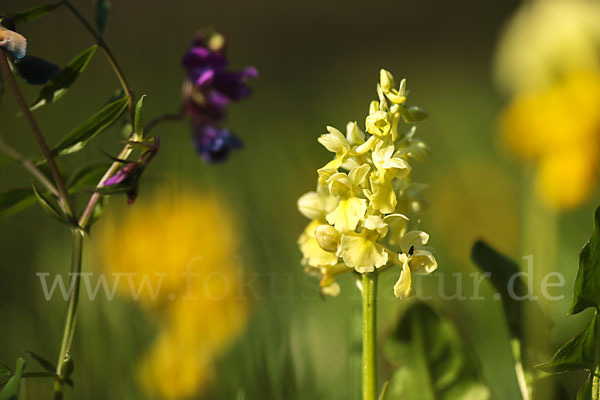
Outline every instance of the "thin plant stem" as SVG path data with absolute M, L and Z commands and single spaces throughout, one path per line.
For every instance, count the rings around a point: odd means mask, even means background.
M 72 342 L 75 325 L 79 293 L 81 267 L 82 263 L 82 253 L 84 233 L 81 229 L 74 228 L 72 231 L 73 246 L 72 247 L 71 270 L 69 287 L 70 295 L 68 300 L 66 320 L 57 365 L 56 373 L 61 379 L 55 381 L 55 400 L 62 400 L 63 384 L 63 379 L 68 378 L 61 375 L 64 363 L 70 358 L 70 350 Z
M 127 97 L 128 95 L 128 104 L 130 119 L 133 125 L 135 116 L 134 99 L 133 93 L 117 61 L 109 47 L 103 38 L 82 15 L 68 0 L 65 0 L 63 3 L 80 22 L 85 28 L 94 38 L 97 45 L 101 48 L 114 71 Z
M 145 125 L 144 129 L 144 133 L 147 133 L 158 125 L 165 122 L 171 122 L 180 121 L 185 118 L 185 110 L 182 106 L 182 109 L 177 113 L 167 114 L 161 115 L 155 118 Z
M 0 63 L 5 76 L 26 119 L 29 124 L 40 147 L 46 159 L 58 191 L 59 202 L 63 210 L 69 217 L 73 216 L 72 207 L 70 203 L 70 199 L 66 185 L 60 173 L 51 151 L 46 142 L 37 122 L 25 100 L 11 71 L 5 53 L 0 50 Z
M 18 162 L 35 178 L 51 192 L 54 196 L 58 197 L 59 193 L 58 191 L 51 181 L 47 178 L 45 174 L 41 172 L 37 166 L 24 156 L 15 149 L 7 144 L 0 138 L 0 150 L 11 158 Z
M 376 285 L 377 275 L 374 273 L 362 274 L 362 282 L 361 289 L 363 313 L 362 318 L 362 387 L 362 400 L 377 400 L 377 375 L 376 352 Z
M 521 342 L 516 338 L 511 339 L 511 344 L 513 356 L 515 362 L 514 366 L 520 391 L 521 391 L 522 400 L 530 400 L 529 390 L 528 389 L 523 366 L 522 362 L 521 347 Z

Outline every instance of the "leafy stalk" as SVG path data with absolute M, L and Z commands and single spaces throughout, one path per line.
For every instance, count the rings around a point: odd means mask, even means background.
M 0 52 L 0 63 L 5 76 L 14 94 L 16 99 L 26 118 L 42 151 L 50 169 L 58 191 L 60 203 L 63 210 L 68 216 L 72 217 L 73 213 L 67 188 L 65 183 L 60 173 L 51 151 L 47 144 L 36 120 L 29 108 L 16 82 L 8 64 L 8 61 L 4 52 Z

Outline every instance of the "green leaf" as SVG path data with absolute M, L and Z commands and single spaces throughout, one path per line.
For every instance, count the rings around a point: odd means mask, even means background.
M 138 101 L 136 105 L 135 112 L 134 131 L 137 136 L 137 137 L 140 141 L 143 137 L 144 133 L 144 127 L 142 115 L 143 104 L 145 99 L 146 95 L 142 95 L 140 99 Z
M 396 327 L 384 345 L 384 353 L 388 359 L 399 366 L 392 378 L 383 398 L 385 400 L 455 400 L 459 399 L 486 400 L 490 398 L 490 391 L 481 379 L 475 359 L 463 344 L 454 326 L 425 303 L 413 303 L 404 314 Z
M 97 45 L 93 45 L 76 56 L 68 63 L 66 67 L 62 70 L 43 87 L 40 92 L 36 101 L 31 106 L 31 110 L 37 109 L 45 105 L 56 101 L 62 97 L 68 90 L 87 66 L 92 58 L 97 48 Z
M 109 104 L 95 114 L 79 126 L 72 131 L 57 144 L 52 151 L 55 156 L 69 154 L 79 151 L 94 137 L 114 122 L 128 106 L 128 97 L 124 97 Z
M 53 374 L 53 375 L 56 374 L 56 366 L 51 362 L 45 359 L 45 358 L 38 354 L 33 352 L 34 351 L 26 351 L 24 352 L 28 355 L 33 359 L 44 369 L 49 372 Z
M 36 203 L 35 195 L 31 189 L 21 188 L 17 188 L 0 193 L 0 218 L 9 216 L 18 212 Z
M 88 188 L 93 190 L 108 169 L 110 165 L 105 163 L 101 163 L 99 164 L 94 164 L 86 166 L 75 172 L 69 179 L 67 183 L 70 193 L 75 193 Z
M 51 12 L 61 6 L 62 2 L 37 6 L 15 14 L 2 14 L 2 18 L 8 17 L 13 19 L 15 23 L 20 22 L 28 22 L 45 15 Z
M 69 220 L 56 205 L 53 204 L 39 191 L 34 182 L 32 182 L 33 191 L 41 206 L 44 211 L 45 211 L 51 216 L 56 219 L 60 222 L 67 224 L 71 224 Z
M 25 366 L 25 360 L 19 356 L 16 363 L 16 367 L 14 375 L 10 378 L 0 393 L 0 400 L 17 400 L 18 398 L 20 382 Z
M 557 373 L 584 369 L 593 371 L 597 363 L 595 359 L 596 352 L 600 352 L 600 346 L 598 346 L 598 326 L 599 318 L 597 313 L 580 334 L 571 339 L 557 351 L 550 361 L 536 366 L 536 368 L 552 373 Z
M 509 291 L 509 288 L 513 289 L 513 293 L 521 298 L 527 295 L 528 289 L 520 276 L 513 281 L 513 286 L 509 285 L 511 278 L 521 271 L 519 266 L 513 261 L 497 251 L 479 239 L 473 246 L 471 252 L 471 260 L 482 272 L 490 274 L 490 280 L 492 284 L 501 297 L 508 327 L 510 332 L 513 337 L 522 338 L 522 328 L 523 302 L 514 298 Z
M 101 35 L 103 34 L 105 29 L 109 11 L 111 7 L 111 3 L 107 0 L 94 0 L 94 17 L 96 28 Z
M 12 374 L 12 369 L 6 364 L 2 362 L 0 362 L 0 386 L 4 385 L 10 378 Z
M 596 393 L 594 392 L 593 376 L 591 372 L 590 374 L 585 382 L 578 391 L 577 395 L 576 400 L 594 400 L 600 398 L 600 388 L 598 385 L 595 389 Z
M 594 229 L 592 234 L 580 253 L 579 258 L 579 267 L 577 274 L 574 288 L 573 301 L 569 314 L 576 314 L 589 307 L 594 307 L 598 310 L 600 306 L 600 207 L 596 209 L 594 216 Z

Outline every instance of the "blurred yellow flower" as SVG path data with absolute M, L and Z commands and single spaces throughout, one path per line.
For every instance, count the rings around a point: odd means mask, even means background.
M 161 324 L 158 336 L 139 362 L 138 377 L 143 389 L 151 398 L 184 399 L 200 394 L 215 373 L 214 361 L 244 329 L 248 316 L 248 305 L 241 287 L 241 279 L 236 260 L 238 248 L 237 230 L 229 208 L 219 196 L 183 191 L 164 190 L 149 200 L 141 199 L 123 213 L 108 215 L 99 227 L 97 252 L 106 274 L 135 274 L 132 285 L 140 291 L 139 302 L 157 314 Z M 131 282 L 121 279 L 118 286 L 119 293 L 131 297 Z M 154 288 L 154 298 L 151 290 L 143 286 L 144 276 Z M 162 275 L 162 285 L 157 284 Z
M 496 53 L 495 72 L 496 78 L 501 88 L 509 93 L 540 89 L 555 83 L 556 77 L 574 72 L 600 68 L 598 53 L 600 41 L 600 2 L 593 0 L 535 0 L 525 2 L 508 23 L 504 31 Z
M 536 175 L 536 185 L 541 196 L 552 208 L 567 209 L 575 207 L 586 201 L 597 181 L 600 143 L 600 71 L 573 73 L 546 89 L 516 95 L 501 116 L 500 127 L 503 141 L 509 150 L 524 161 L 531 161 L 537 164 Z
M 496 74 L 499 85 L 513 96 L 501 115 L 500 128 L 503 142 L 512 153 L 522 160 L 535 165 L 536 188 L 541 198 L 552 209 L 568 209 L 578 206 L 587 200 L 596 185 L 600 139 L 600 50 L 600 3 L 588 0 L 536 0 L 525 3 L 510 22 L 503 35 L 498 50 L 496 64 Z

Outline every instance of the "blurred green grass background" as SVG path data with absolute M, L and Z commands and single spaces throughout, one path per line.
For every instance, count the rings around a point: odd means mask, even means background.
M 382 66 L 408 81 L 411 103 L 424 107 L 431 116 L 418 131 L 434 152 L 427 163 L 414 165 L 416 179 L 430 184 L 427 194 L 430 204 L 421 225 L 430 233 L 440 267 L 439 272 L 450 283 L 454 272 L 475 272 L 467 257 L 473 241 L 481 236 L 514 258 L 520 258 L 520 217 L 524 183 L 520 168 L 503 153 L 496 139 L 496 117 L 503 102 L 494 89 L 490 73 L 495 44 L 504 21 L 519 4 L 515 1 L 473 1 L 438 2 L 409 0 L 383 3 L 330 1 L 276 2 L 219 1 L 211 2 L 177 0 L 172 2 L 114 2 L 105 35 L 137 95 L 146 94 L 146 118 L 178 110 L 183 73 L 180 60 L 196 30 L 211 25 L 228 34 L 230 63 L 237 68 L 253 64 L 260 72 L 252 97 L 229 108 L 228 126 L 242 137 L 246 146 L 224 165 L 205 165 L 192 150 L 187 123 L 164 124 L 153 132 L 161 137 L 161 151 L 148 170 L 139 197 L 148 196 L 165 182 L 225 193 L 240 224 L 243 268 L 264 274 L 246 333 L 219 361 L 216 379 L 203 398 L 344 399 L 359 398 L 360 333 L 357 326 L 360 312 L 359 298 L 350 279 L 342 280 L 342 296 L 324 301 L 318 295 L 317 283 L 303 273 L 295 240 L 306 222 L 296 209 L 296 199 L 314 186 L 315 172 L 330 156 L 315 140 L 328 124 L 342 129 L 349 119 L 363 123 Z M 54 359 L 58 352 L 65 308 L 63 300 L 44 301 L 36 271 L 62 272 L 68 268 L 69 238 L 67 231 L 34 207 L 0 222 L 0 359 L 10 363 L 26 348 Z M 135 362 L 154 336 L 156 328 L 135 304 L 124 301 L 83 301 L 81 305 L 74 349 L 76 365 L 73 399 L 143 398 L 135 384 Z M 489 301 L 434 301 L 454 319 L 479 358 L 495 399 L 516 399 L 517 388 L 512 386 L 509 347 L 499 302 L 491 300 L 492 289 L 485 283 L 481 292 Z M 51 144 L 102 106 L 119 85 L 99 53 L 70 92 L 59 102 L 35 112 Z M 550 312 L 558 325 L 548 334 L 556 344 L 577 331 L 577 316 L 564 320 L 571 296 L 579 250 L 591 230 L 592 204 L 562 216 L 558 266 L 568 281 L 561 289 L 566 299 L 553 303 Z M 29 52 L 60 65 L 91 44 L 91 38 L 64 9 L 19 28 L 29 41 Z M 0 103 L 0 133 L 7 142 L 37 157 L 35 142 L 7 89 Z M 380 336 L 382 340 L 405 305 L 388 295 L 398 272 L 387 272 L 381 283 Z M 115 154 L 119 149 L 117 127 L 96 138 L 86 153 L 60 160 L 66 171 L 89 159 L 104 160 L 99 148 Z M 0 167 L 0 190 L 28 185 L 29 178 L 14 165 Z M 25 398 L 48 398 L 49 383 L 29 380 Z M 2 0 L 2 11 L 18 11 L 39 3 L 27 0 Z M 437 294 L 438 277 L 423 278 L 425 291 Z M 124 198 L 111 198 L 107 213 L 123 208 Z M 90 18 L 91 0 L 76 4 Z M 38 90 L 21 84 L 30 100 Z M 83 269 L 95 268 L 89 251 Z M 472 281 L 464 281 L 464 294 L 472 293 Z M 273 283 L 277 293 L 293 293 L 287 296 L 273 296 Z M 391 373 L 382 360 L 383 375 Z

